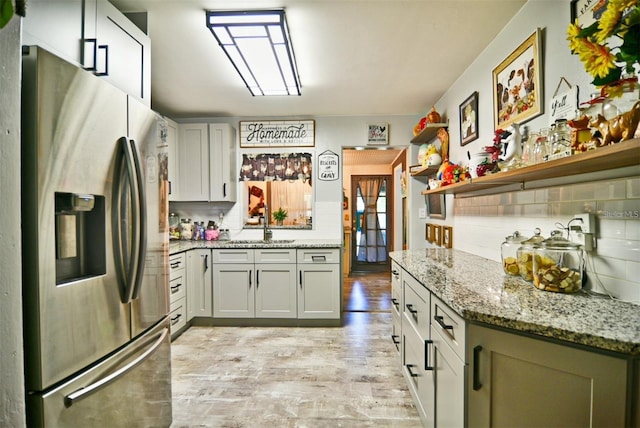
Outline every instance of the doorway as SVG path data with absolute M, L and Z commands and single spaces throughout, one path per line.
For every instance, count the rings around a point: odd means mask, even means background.
M 351 175 L 351 215 L 352 227 L 351 240 L 351 264 L 352 272 L 385 272 L 390 270 L 389 253 L 393 239 L 393 215 L 392 206 L 393 196 L 392 175 Z

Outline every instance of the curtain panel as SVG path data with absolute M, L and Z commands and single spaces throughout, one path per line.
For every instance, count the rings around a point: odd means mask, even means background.
M 296 180 L 311 181 L 312 172 L 311 163 L 311 154 L 307 153 L 282 153 L 280 154 L 244 154 L 240 171 L 240 181 L 277 181 Z

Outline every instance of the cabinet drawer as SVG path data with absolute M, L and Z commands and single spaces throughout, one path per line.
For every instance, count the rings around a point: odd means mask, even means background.
M 212 251 L 213 255 L 212 256 L 213 262 L 232 263 L 254 263 L 254 249 L 217 249 Z
M 436 332 L 438 332 L 443 341 L 448 344 L 461 360 L 465 361 L 465 347 L 466 325 L 464 319 L 435 296 L 431 297 L 431 316 L 432 314 L 431 324 Z
M 340 249 L 297 249 L 297 263 L 340 263 Z
M 180 275 L 183 275 L 185 270 L 186 260 L 185 253 L 180 253 L 178 254 L 174 254 L 169 257 L 169 262 L 170 280 Z
M 175 278 L 172 278 L 169 283 L 169 287 L 170 299 L 171 303 L 172 303 L 186 296 L 186 284 L 184 275 L 180 275 Z
M 296 249 L 255 249 L 254 252 L 255 263 L 296 263 Z
M 430 320 L 430 294 L 419 282 L 409 275 L 403 275 L 402 279 L 403 283 L 404 306 L 402 306 L 403 330 L 405 322 L 413 327 L 418 334 L 424 339 L 428 339 L 430 336 L 429 328 Z
M 177 332 L 183 327 L 186 326 L 186 298 L 182 298 L 171 303 L 170 308 L 170 330 L 172 337 Z

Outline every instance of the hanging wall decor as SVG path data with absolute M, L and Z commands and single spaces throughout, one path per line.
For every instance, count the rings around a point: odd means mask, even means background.
M 315 120 L 294 120 L 272 121 L 263 121 L 258 120 L 254 121 L 239 121 L 240 147 L 246 148 L 255 147 L 313 147 L 315 144 Z
M 327 149 L 318 156 L 318 179 L 322 181 L 333 181 L 339 179 L 339 156 L 335 153 Z
M 389 123 L 379 123 L 377 124 L 368 124 L 368 134 L 367 145 L 389 145 Z
M 522 43 L 504 60 L 493 70 L 493 89 L 494 129 L 505 129 L 514 122 L 521 124 L 543 113 L 543 99 L 541 54 L 541 30 L 538 29 Z

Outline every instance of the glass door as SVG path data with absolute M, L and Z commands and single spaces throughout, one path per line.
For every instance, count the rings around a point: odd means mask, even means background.
M 352 241 L 352 272 L 376 272 L 389 270 L 389 250 L 392 239 L 392 229 L 388 229 L 392 224 L 392 192 L 390 175 L 366 176 L 351 175 L 352 201 Z

